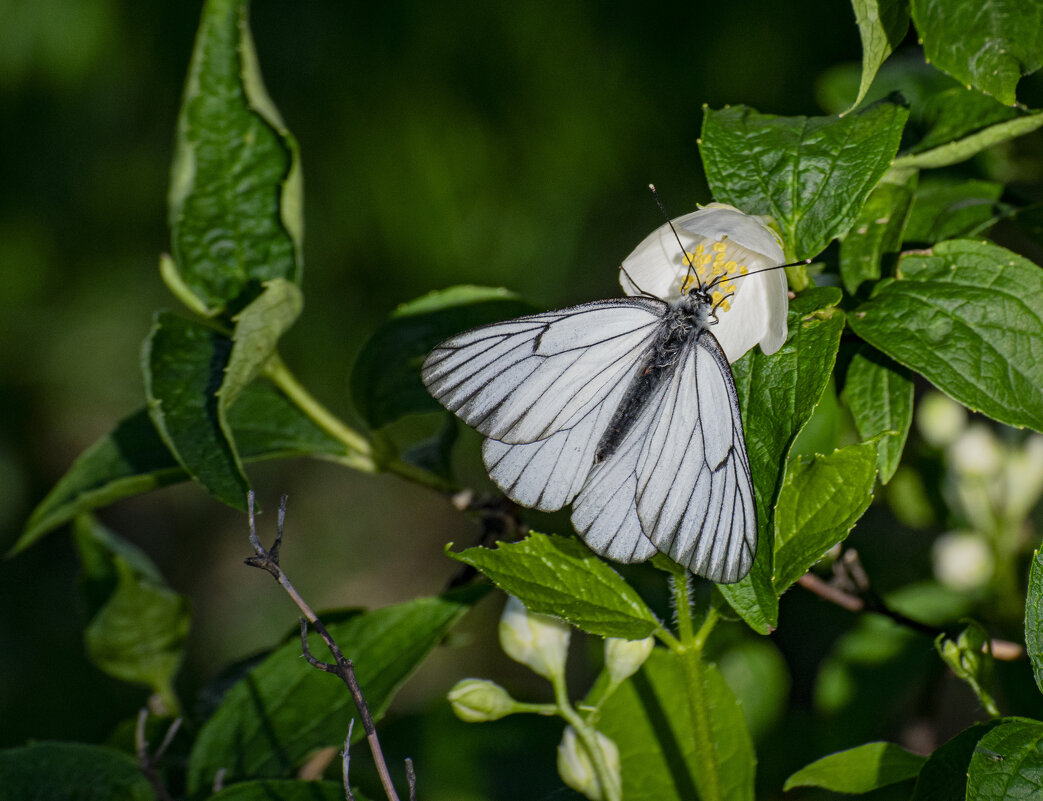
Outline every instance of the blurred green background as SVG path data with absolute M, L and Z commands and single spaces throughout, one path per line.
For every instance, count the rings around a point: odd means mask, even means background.
M 507 286 L 545 309 L 616 294 L 616 264 L 661 220 L 645 186 L 653 181 L 674 216 L 710 200 L 696 149 L 702 105 L 748 104 L 771 114 L 820 114 L 815 89 L 826 68 L 857 64 L 861 53 L 852 11 L 846 2 L 746 0 L 736 3 L 456 2 L 298 3 L 255 0 L 252 25 L 268 90 L 300 143 L 305 175 L 305 313 L 282 343 L 283 356 L 310 389 L 336 412 L 350 418 L 347 382 L 351 364 L 368 333 L 400 302 L 457 282 Z M 97 0 L 0 0 L 0 88 L 3 182 L 0 191 L 0 548 L 10 548 L 30 511 L 82 450 L 143 403 L 138 351 L 156 308 L 175 305 L 158 279 L 157 258 L 168 246 L 165 200 L 175 118 L 201 2 Z M 472 543 L 476 529 L 436 496 L 390 477 L 369 477 L 319 462 L 253 465 L 248 472 L 267 507 L 288 491 L 291 510 L 283 565 L 315 607 L 377 606 L 439 591 L 456 566 L 440 553 L 445 542 Z M 146 693 L 106 677 L 84 659 L 76 562 L 65 530 L 0 566 L 0 747 L 33 738 L 102 741 L 141 705 Z M 193 629 L 181 684 L 186 700 L 223 665 L 269 646 L 293 626 L 295 612 L 266 575 L 241 566 L 248 551 L 244 519 L 188 485 L 117 503 L 100 516 L 116 532 L 140 545 L 193 605 Z M 526 677 L 489 646 L 496 601 L 484 604 L 408 686 L 396 707 L 401 720 L 437 704 L 462 672 L 525 684 Z M 791 620 L 812 615 L 825 633 L 811 643 L 791 632 L 796 705 L 807 704 L 816 663 L 847 616 L 805 598 Z M 500 729 L 500 745 L 525 768 L 519 730 L 534 733 L 533 757 L 548 767 L 548 794 L 555 788 L 551 752 L 561 727 L 537 721 Z M 483 747 L 483 729 L 454 722 L 442 703 L 438 724 L 461 744 Z M 395 722 L 407 743 L 422 736 L 417 727 Z M 783 773 L 804 763 L 776 765 L 764 754 L 765 770 Z M 805 711 L 792 719 L 797 731 L 808 724 Z

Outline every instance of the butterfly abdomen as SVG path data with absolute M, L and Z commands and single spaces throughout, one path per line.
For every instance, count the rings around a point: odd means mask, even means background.
M 686 349 L 694 343 L 698 336 L 708 325 L 708 306 L 695 296 L 686 296 L 671 307 L 656 337 L 647 350 L 622 399 L 599 442 L 595 454 L 595 464 L 602 462 L 613 455 L 638 417 L 664 380 L 672 374 L 674 367 Z

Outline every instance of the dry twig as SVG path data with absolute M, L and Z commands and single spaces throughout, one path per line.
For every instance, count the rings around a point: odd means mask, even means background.
M 256 534 L 254 494 L 251 490 L 248 495 L 249 536 L 255 555 L 244 560 L 247 565 L 266 570 L 276 579 L 304 615 L 301 624 L 302 651 L 305 658 L 315 668 L 338 676 L 347 686 L 358 711 L 387 801 L 400 801 L 392 782 L 376 731 L 374 722 L 356 678 L 352 661 L 345 657 L 325 626 L 295 589 L 279 565 L 279 550 L 282 541 L 286 512 L 287 495 L 282 496 L 278 512 L 277 534 L 271 549 L 265 549 Z M 307 641 L 309 623 L 322 638 L 336 662 L 332 663 L 321 662 L 311 654 Z M 348 781 L 345 773 L 345 786 Z

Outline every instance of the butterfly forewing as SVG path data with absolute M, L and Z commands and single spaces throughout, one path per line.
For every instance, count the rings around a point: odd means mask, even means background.
M 534 442 L 576 424 L 585 411 L 601 403 L 620 381 L 626 382 L 655 331 L 666 304 L 654 300 L 636 299 L 597 302 L 483 327 L 459 334 L 436 347 L 425 361 L 422 372 L 424 383 L 437 399 L 485 436 L 508 443 Z

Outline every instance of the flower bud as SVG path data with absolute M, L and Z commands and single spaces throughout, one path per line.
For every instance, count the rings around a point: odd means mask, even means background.
M 567 624 L 550 616 L 529 613 L 523 603 L 510 595 L 499 623 L 499 635 L 502 648 L 511 658 L 527 666 L 538 674 L 550 679 L 563 676 L 571 630 Z
M 1032 433 L 1023 446 L 1010 453 L 1004 468 L 1005 495 L 1004 499 L 1005 513 L 1010 519 L 1019 520 L 1027 516 L 1039 501 L 1043 491 L 1043 436 Z
M 485 722 L 499 719 L 514 711 L 516 703 L 504 688 L 491 681 L 476 679 L 465 679 L 458 682 L 450 691 L 447 697 L 456 716 L 466 722 Z
M 593 762 L 585 747 L 578 737 L 576 730 L 570 725 L 565 728 L 562 740 L 558 748 L 558 772 L 565 784 L 593 801 L 599 801 L 606 796 L 593 767 Z M 621 784 L 621 768 L 618 748 L 612 740 L 599 732 L 595 732 L 597 743 L 605 762 L 610 775 L 607 779 L 619 787 Z
M 952 444 L 949 453 L 953 467 L 959 473 L 966 476 L 992 477 L 1001 469 L 1004 457 L 1003 449 L 997 438 L 986 424 L 976 423 L 969 426 Z
M 638 640 L 628 640 L 610 637 L 605 640 L 605 667 L 613 684 L 620 684 L 639 670 L 651 653 L 654 646 L 654 637 L 649 637 Z
M 938 537 L 932 548 L 932 555 L 935 577 L 943 584 L 957 591 L 968 591 L 976 589 L 986 584 L 992 576 L 994 560 L 992 552 L 982 537 L 972 532 L 949 532 Z
M 917 410 L 917 424 L 923 438 L 934 447 L 945 447 L 953 443 L 967 425 L 967 414 L 965 408 L 945 395 L 937 392 L 930 392 L 924 396 Z

